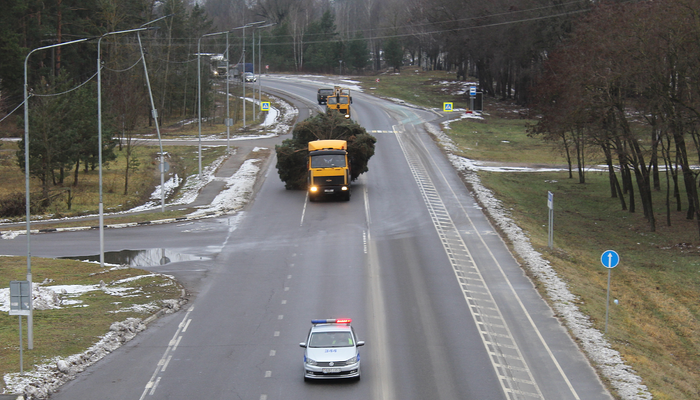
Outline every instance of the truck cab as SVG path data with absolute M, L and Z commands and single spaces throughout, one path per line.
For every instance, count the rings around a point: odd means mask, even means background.
M 350 118 L 350 106 L 352 103 L 352 99 L 349 89 L 343 88 L 336 86 L 332 95 L 328 96 L 326 100 L 327 110 L 332 112 L 337 110 L 339 112 L 343 114 L 345 118 Z
M 317 140 L 308 143 L 309 156 L 308 165 L 308 193 L 310 201 L 315 201 L 321 197 L 333 196 L 339 197 L 347 202 L 350 198 L 350 181 L 351 177 L 347 149 L 347 142 L 344 140 Z

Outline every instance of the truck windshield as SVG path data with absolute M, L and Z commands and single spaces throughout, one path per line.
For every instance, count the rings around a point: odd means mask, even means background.
M 322 155 L 311 156 L 311 168 L 324 168 L 345 167 L 345 159 L 344 155 L 340 154 L 328 154 Z

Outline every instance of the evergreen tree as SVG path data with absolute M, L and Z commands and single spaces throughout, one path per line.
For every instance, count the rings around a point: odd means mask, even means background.
M 304 189 L 307 185 L 308 142 L 316 140 L 326 140 L 331 139 L 344 140 L 348 141 L 348 155 L 352 181 L 356 180 L 361 174 L 368 171 L 368 161 L 373 156 L 376 138 L 366 132 L 365 128 L 351 120 L 347 120 L 340 113 L 323 113 L 307 119 L 297 124 L 295 128 L 291 139 L 287 139 L 280 145 L 276 146 L 278 162 L 276 166 L 281 180 L 285 182 L 285 189 Z
M 395 71 L 399 71 L 403 63 L 403 57 L 404 53 L 403 48 L 401 44 L 397 38 L 391 37 L 385 42 L 384 49 L 384 55 L 385 59 L 390 67 L 392 67 Z
M 350 69 L 361 73 L 367 66 L 369 59 L 369 50 L 367 44 L 367 42 L 362 35 L 358 33 L 355 37 L 348 42 L 345 52 L 345 58 L 346 64 Z

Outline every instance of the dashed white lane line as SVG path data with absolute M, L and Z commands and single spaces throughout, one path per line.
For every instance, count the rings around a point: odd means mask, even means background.
M 186 313 L 169 343 L 163 355 L 159 361 L 150 380 L 148 381 L 139 400 L 143 400 L 147 394 L 152 395 L 154 394 L 159 382 L 161 378 L 157 375 L 163 371 L 164 371 L 172 358 L 172 354 L 171 353 L 175 351 L 182 337 L 181 333 L 191 324 L 190 313 L 194 310 L 194 306 L 191 306 Z

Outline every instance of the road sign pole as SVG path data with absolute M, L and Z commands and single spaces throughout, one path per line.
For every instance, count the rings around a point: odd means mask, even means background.
M 605 334 L 607 334 L 608 323 L 609 307 L 610 288 L 611 274 L 611 268 L 608 268 L 608 277 L 607 286 L 606 307 L 606 315 L 605 330 Z
M 605 329 L 605 334 L 607 334 L 608 323 L 609 309 L 609 304 L 611 276 L 611 270 L 617 266 L 620 260 L 618 253 L 613 250 L 606 250 L 601 256 L 601 262 L 608 270 L 607 294 L 606 297 L 606 306 Z
M 20 357 L 20 375 L 23 375 L 23 353 L 22 332 L 22 316 L 20 315 L 18 316 L 19 320 L 19 337 Z
M 548 246 L 551 250 L 553 247 L 553 194 L 550 192 L 548 192 L 548 214 L 549 218 L 548 231 Z

